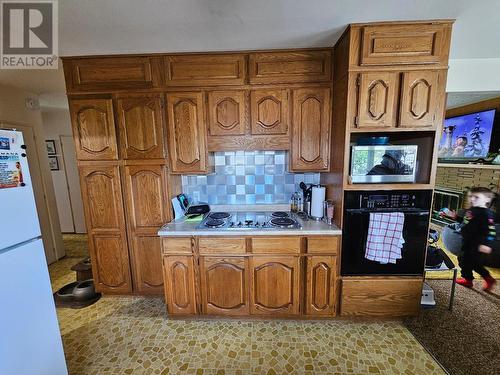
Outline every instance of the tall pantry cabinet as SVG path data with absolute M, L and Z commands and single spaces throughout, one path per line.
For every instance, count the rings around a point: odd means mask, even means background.
M 98 291 L 108 293 L 121 293 L 162 294 L 163 288 L 161 246 L 157 231 L 161 225 L 170 220 L 169 189 L 169 177 L 166 165 L 165 129 L 163 95 L 154 93 L 103 95 L 80 98 L 70 97 L 69 102 L 80 175 L 94 279 Z

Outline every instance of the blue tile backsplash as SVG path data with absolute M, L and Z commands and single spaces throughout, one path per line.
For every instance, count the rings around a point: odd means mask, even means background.
M 211 204 L 273 204 L 288 203 L 292 194 L 299 189 L 299 182 L 319 184 L 320 180 L 320 173 L 290 173 L 286 171 L 288 155 L 287 151 L 238 151 L 234 152 L 214 152 L 215 173 L 208 175 L 196 175 L 182 176 L 182 190 L 189 196 L 190 200 L 207 202 Z

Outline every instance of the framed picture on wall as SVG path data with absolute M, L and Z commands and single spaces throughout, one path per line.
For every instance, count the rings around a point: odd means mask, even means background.
M 46 145 L 47 153 L 49 155 L 56 155 L 56 150 L 55 141 L 53 140 L 47 140 L 45 141 Z
M 57 156 L 49 156 L 49 162 L 50 170 L 55 171 L 59 170 L 59 165 L 58 161 Z

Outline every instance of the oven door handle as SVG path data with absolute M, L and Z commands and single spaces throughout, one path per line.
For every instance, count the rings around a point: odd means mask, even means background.
M 402 212 L 406 215 L 415 215 L 422 216 L 429 215 L 431 211 L 427 210 L 411 210 L 405 209 L 393 210 L 387 211 L 389 210 L 381 210 L 359 209 L 345 209 L 346 213 L 358 214 L 365 213 L 387 213 L 398 212 Z

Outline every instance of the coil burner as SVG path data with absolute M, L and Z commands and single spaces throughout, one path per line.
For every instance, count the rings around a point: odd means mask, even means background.
M 209 217 L 213 219 L 226 219 L 230 217 L 231 215 L 229 213 L 225 212 L 214 212 L 209 214 Z
M 221 219 L 208 219 L 205 223 L 206 226 L 212 228 L 217 228 L 221 227 L 225 225 L 225 221 Z
M 279 218 L 274 218 L 270 220 L 270 224 L 273 226 L 281 228 L 292 228 L 296 226 L 297 222 L 294 220 L 290 218 L 286 217 L 277 217 Z

